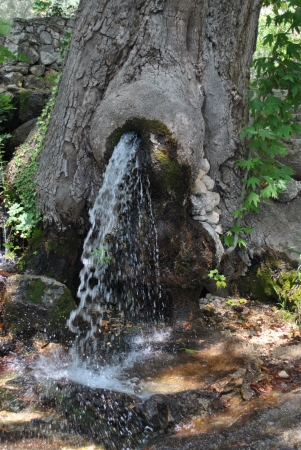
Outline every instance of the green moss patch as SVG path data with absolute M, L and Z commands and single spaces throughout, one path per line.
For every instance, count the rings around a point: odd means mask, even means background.
M 301 302 L 301 276 L 300 272 L 285 261 L 272 258 L 268 258 L 252 269 L 251 269 L 248 280 L 244 280 L 244 284 L 248 285 L 250 296 L 262 302 L 269 301 L 277 303 L 291 310 L 295 309 L 297 303 Z
M 154 157 L 160 166 L 161 176 L 164 187 L 169 193 L 175 192 L 177 194 L 181 192 L 185 189 L 181 167 L 178 163 L 176 159 L 171 157 L 166 149 L 162 149 L 154 151 Z
M 161 122 L 157 120 L 150 120 L 143 118 L 134 118 L 127 121 L 123 126 L 116 129 L 108 138 L 106 144 L 106 158 L 110 158 L 114 149 L 118 143 L 122 135 L 127 132 L 136 132 L 142 140 L 143 143 L 146 148 L 150 148 L 150 144 L 149 140 L 150 134 L 154 134 L 158 136 L 164 136 L 165 140 L 171 144 L 171 145 L 176 146 L 177 144 L 176 140 L 172 138 L 172 136 L 166 125 Z
M 46 284 L 41 280 L 37 279 L 38 280 L 34 280 L 27 284 L 27 300 L 35 304 L 42 304 L 43 296 L 46 288 Z

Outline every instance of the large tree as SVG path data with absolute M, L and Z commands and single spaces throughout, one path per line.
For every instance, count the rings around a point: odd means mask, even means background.
M 205 278 L 209 267 L 218 264 L 222 252 L 218 237 L 218 216 L 222 210 L 221 220 L 224 225 L 231 223 L 231 213 L 239 201 L 240 175 L 234 173 L 234 160 L 245 152 L 239 141 L 240 128 L 248 119 L 246 94 L 248 89 L 250 64 L 255 47 L 261 0 L 116 0 L 82 0 L 78 10 L 74 32 L 56 103 L 40 160 L 38 176 L 38 200 L 45 219 L 59 227 L 75 227 L 85 221 L 87 209 L 91 207 L 102 181 L 102 175 L 112 143 L 122 130 L 133 129 L 139 133 L 158 136 L 165 135 L 165 139 L 177 148 L 168 155 L 175 159 L 184 174 L 185 193 L 176 199 L 174 194 L 167 196 L 161 192 L 164 203 L 178 204 L 181 211 L 180 227 L 172 228 L 173 216 L 159 217 L 159 206 L 155 212 L 159 233 L 159 247 L 164 248 L 162 259 L 173 259 L 174 266 L 162 270 L 166 280 L 175 273 L 169 285 L 194 291 Z M 210 164 L 210 171 L 206 178 L 208 191 L 203 192 L 200 181 L 209 168 L 207 160 Z M 184 269 L 188 264 L 192 272 L 188 275 Z M 171 233 L 177 242 L 171 245 Z M 209 185 L 215 181 L 214 193 Z M 202 197 L 207 206 L 202 210 Z M 153 197 L 158 196 L 153 187 Z M 194 194 L 188 202 L 190 192 Z M 155 137 L 153 144 L 160 141 Z

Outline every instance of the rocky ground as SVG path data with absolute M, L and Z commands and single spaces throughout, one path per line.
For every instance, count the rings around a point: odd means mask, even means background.
M 301 449 L 301 335 L 297 324 L 284 320 L 284 315 L 271 305 L 237 299 L 225 299 L 209 296 L 200 300 L 200 313 L 189 321 L 176 323 L 154 359 L 138 361 L 127 373 L 137 384 L 135 393 L 127 394 L 85 387 L 65 379 L 58 379 L 46 382 L 37 379 L 32 369 L 34 361 L 42 354 L 53 354 L 59 350 L 63 352 L 62 347 L 46 341 L 41 335 L 27 341 L 10 340 L 8 336 L 2 336 L 0 348 L 1 355 L 0 418 L 0 449 L 10 450 L 30 448 L 34 450 L 72 449 L 144 449 L 150 450 L 185 449 L 220 450 L 224 449 L 277 450 Z M 149 393 L 143 397 L 138 393 L 144 390 Z

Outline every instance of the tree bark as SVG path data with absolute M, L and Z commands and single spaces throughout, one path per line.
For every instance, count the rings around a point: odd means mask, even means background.
M 247 121 L 246 93 L 249 79 L 249 69 L 256 41 L 257 26 L 261 0 L 161 0 L 129 0 L 122 2 L 115 0 L 86 0 L 80 2 L 73 38 L 40 162 L 38 177 L 38 200 L 45 218 L 59 225 L 75 224 L 81 217 L 86 206 L 90 207 L 101 184 L 101 174 L 104 168 L 104 154 L 108 137 L 129 119 L 136 117 L 159 120 L 165 124 L 178 143 L 178 161 L 191 167 L 191 184 L 197 175 L 205 156 L 211 164 L 210 177 L 214 179 L 226 202 L 221 219 L 225 225 L 230 219 L 228 210 L 237 200 L 237 182 L 229 172 L 234 171 L 232 162 L 240 151 L 238 140 L 239 127 Z
M 231 214 L 239 201 L 240 176 L 234 172 L 234 161 L 244 150 L 239 143 L 239 129 L 248 119 L 246 95 L 249 81 L 249 70 L 255 45 L 261 0 L 126 0 L 85 0 L 80 3 L 71 45 L 43 150 L 41 154 L 37 182 L 38 201 L 45 219 L 61 228 L 82 226 L 87 231 L 87 211 L 93 204 L 102 181 L 102 176 L 115 139 L 122 131 L 133 130 L 147 137 L 145 146 L 149 149 L 151 193 L 157 230 L 161 276 L 160 282 L 168 299 L 164 305 L 177 311 L 177 315 L 187 319 L 192 309 L 190 302 L 198 299 L 202 288 L 208 281 L 208 271 L 219 264 L 224 250 L 218 237 L 219 228 L 232 222 Z M 165 157 L 163 164 L 158 158 L 158 148 Z M 171 167 L 175 170 L 174 180 L 170 183 Z

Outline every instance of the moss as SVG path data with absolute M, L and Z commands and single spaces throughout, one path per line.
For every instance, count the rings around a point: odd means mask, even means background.
M 295 309 L 295 304 L 301 301 L 301 282 L 298 271 L 282 260 L 268 258 L 256 266 L 250 271 L 247 284 L 249 288 L 251 297 L 252 297 L 260 301 L 273 301 L 283 305 L 291 309 Z
M 35 228 L 32 233 L 32 235 L 30 239 L 29 240 L 29 244 L 33 252 L 34 251 L 38 251 L 42 244 L 43 235 L 43 231 L 41 229 L 37 228 Z
M 42 280 L 38 279 L 34 280 L 29 283 L 28 282 L 27 293 L 27 300 L 33 303 L 38 304 L 42 304 L 42 301 L 44 293 L 46 288 L 46 285 Z
M 172 136 L 169 130 L 166 125 L 161 122 L 157 120 L 150 120 L 143 118 L 134 118 L 127 121 L 123 126 L 116 129 L 108 138 L 106 144 L 106 157 L 109 159 L 115 147 L 118 143 L 122 135 L 127 132 L 133 131 L 137 133 L 140 137 L 147 148 L 151 147 L 150 146 L 149 138 L 150 134 L 154 134 L 158 136 L 164 136 L 166 141 L 172 145 L 177 147 L 177 142 Z
M 76 254 L 78 249 L 81 245 L 81 241 L 79 237 L 77 236 L 72 236 L 72 240 L 68 239 L 64 240 L 50 240 L 45 243 L 45 246 L 48 253 L 52 252 L 57 254 L 59 257 L 68 258 L 73 255 Z
M 169 192 L 174 191 L 178 193 L 182 192 L 185 188 L 183 180 L 183 175 L 181 170 L 181 166 L 178 163 L 176 159 L 171 157 L 166 150 L 157 150 L 154 152 L 154 156 L 157 161 L 160 164 L 162 172 L 162 179 L 165 189 Z
M 56 329 L 60 326 L 65 328 L 66 324 L 66 321 L 69 317 L 71 312 L 77 307 L 69 290 L 70 289 L 65 289 L 64 293 L 62 294 L 56 302 L 56 308 L 53 308 L 51 315 L 51 328 Z

